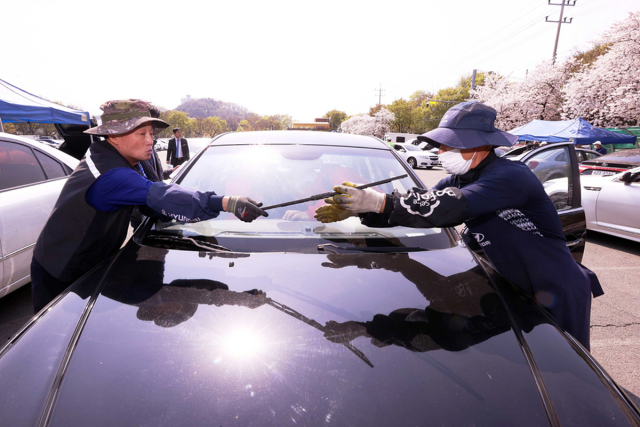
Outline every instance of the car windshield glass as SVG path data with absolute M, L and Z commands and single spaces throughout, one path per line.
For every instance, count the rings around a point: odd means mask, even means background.
M 238 145 L 220 146 L 212 145 L 206 149 L 179 181 L 180 185 L 197 191 L 214 191 L 218 194 L 244 196 L 263 202 L 265 206 L 279 204 L 331 191 L 333 186 L 349 181 L 358 184 L 368 183 L 408 174 L 403 165 L 389 150 L 332 146 L 306 145 Z M 250 252 L 279 251 L 317 252 L 322 244 L 325 251 L 330 251 L 386 248 L 439 249 L 451 246 L 450 237 L 440 229 L 414 229 L 402 227 L 373 228 L 362 225 L 359 218 L 351 217 L 339 222 L 324 224 L 314 218 L 315 210 L 326 203 L 322 199 L 285 207 L 270 209 L 268 218 L 261 217 L 251 223 L 240 222 L 233 214 L 222 212 L 217 218 L 196 223 L 168 222 L 158 221 L 152 233 L 170 233 L 206 240 L 233 250 Z M 418 184 L 409 176 L 392 182 L 373 187 L 377 191 L 389 194 L 395 190 L 404 193 Z
M 403 148 L 404 148 L 408 151 L 422 151 L 421 149 L 416 146 L 412 145 L 404 145 Z

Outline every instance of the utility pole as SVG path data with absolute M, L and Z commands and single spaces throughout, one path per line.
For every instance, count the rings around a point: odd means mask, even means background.
M 381 105 L 381 100 L 382 94 L 384 91 L 381 87 L 381 83 L 379 89 L 374 89 L 377 93 L 378 91 L 379 102 L 378 100 L 378 105 Z
M 477 70 L 475 69 L 473 69 L 472 75 L 471 90 L 475 90 L 476 82 L 476 78 Z
M 575 6 L 576 0 L 560 0 L 563 1 L 559 4 L 555 3 L 551 3 L 551 0 L 548 0 L 548 5 L 561 5 L 560 17 L 558 21 L 553 21 L 548 19 L 547 15 L 544 22 L 558 23 L 557 31 L 552 59 L 554 65 L 555 63 L 558 43 L 561 25 L 562 23 L 570 24 L 573 18 L 569 18 L 569 21 L 565 16 L 563 19 L 563 13 L 565 5 L 568 6 Z

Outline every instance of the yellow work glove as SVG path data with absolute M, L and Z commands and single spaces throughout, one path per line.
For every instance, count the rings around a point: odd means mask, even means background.
M 329 198 L 324 201 L 328 204 L 317 208 L 314 216 L 317 220 L 323 223 L 329 223 L 334 222 L 341 221 L 355 215 L 355 213 L 340 207 L 341 206 L 336 205 L 332 198 Z

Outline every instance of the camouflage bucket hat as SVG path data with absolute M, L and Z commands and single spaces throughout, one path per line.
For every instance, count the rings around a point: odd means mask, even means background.
M 159 110 L 154 106 L 151 103 L 136 99 L 130 99 L 128 100 L 116 100 L 108 101 L 99 107 L 104 111 L 101 117 L 102 125 L 83 131 L 86 133 L 96 135 L 118 135 L 125 134 L 146 123 L 152 123 L 156 131 L 171 126 L 166 122 L 158 118 Z

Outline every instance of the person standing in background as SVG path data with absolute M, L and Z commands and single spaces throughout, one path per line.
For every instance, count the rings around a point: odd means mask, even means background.
M 600 141 L 596 141 L 594 144 L 594 150 L 599 153 L 603 155 L 606 155 L 607 153 L 607 149 L 602 147 Z
M 168 144 L 167 157 L 167 164 L 171 164 L 173 167 L 180 165 L 189 160 L 189 149 L 188 144 L 186 139 L 181 137 L 181 129 L 177 127 L 173 129 L 174 137 L 170 140 Z

